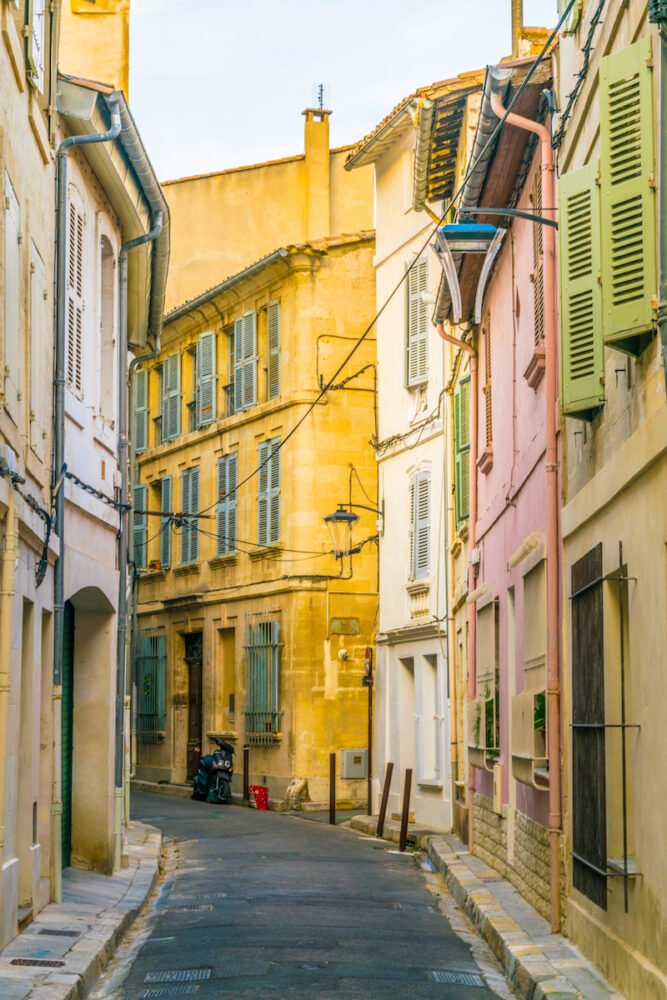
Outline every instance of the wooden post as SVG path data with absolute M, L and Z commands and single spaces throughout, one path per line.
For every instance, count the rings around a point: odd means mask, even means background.
M 336 825 L 336 753 L 330 753 L 330 783 L 329 806 L 329 825 Z
M 400 834 L 399 850 L 404 852 L 407 842 L 407 834 L 409 814 L 409 809 L 412 775 L 412 769 L 406 769 L 405 775 Z
M 249 806 L 249 745 L 243 745 L 243 803 Z
M 393 762 L 388 762 L 386 766 L 385 778 L 383 788 L 376 831 L 376 835 L 378 838 L 382 837 L 383 832 L 390 789 L 394 765 Z

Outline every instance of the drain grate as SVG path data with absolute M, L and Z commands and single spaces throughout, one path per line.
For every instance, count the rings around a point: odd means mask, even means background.
M 197 993 L 199 990 L 199 985 L 183 985 L 181 986 L 164 987 L 150 988 L 142 991 L 139 995 L 139 1000 L 158 1000 L 163 997 L 170 997 L 189 996 Z
M 147 973 L 144 978 L 144 983 L 159 983 L 182 982 L 204 981 L 210 979 L 212 971 L 210 967 L 202 967 L 198 968 L 174 970 L 161 970 Z
M 56 960 L 36 959 L 16 958 L 9 961 L 12 966 L 30 967 L 59 968 L 63 967 L 66 965 L 65 961 Z
M 80 936 L 80 932 L 76 931 L 65 930 L 46 928 L 40 928 L 38 932 L 41 935 L 75 938 Z
M 397 901 L 388 902 L 388 907 L 392 909 L 413 912 L 436 912 L 433 906 L 426 904 L 402 903 Z
M 479 987 L 484 987 L 486 984 L 482 976 L 476 974 L 463 972 L 436 970 L 430 970 L 429 975 L 435 982 L 446 984 L 458 984 Z
M 212 904 L 186 904 L 184 905 L 167 907 L 166 912 L 176 913 L 212 911 L 214 908 Z
M 218 899 L 227 898 L 228 894 L 229 893 L 221 891 L 219 892 L 185 893 L 180 893 L 176 896 L 171 897 L 175 903 L 176 902 L 204 899 Z

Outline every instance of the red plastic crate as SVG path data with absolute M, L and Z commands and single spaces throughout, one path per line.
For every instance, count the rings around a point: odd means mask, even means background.
M 268 788 L 264 786 L 252 785 L 248 788 L 251 794 L 251 803 L 254 799 L 254 805 L 256 809 L 266 811 L 268 810 Z

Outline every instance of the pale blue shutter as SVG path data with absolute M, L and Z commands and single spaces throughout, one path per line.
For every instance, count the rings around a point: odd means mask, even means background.
M 160 559 L 162 567 L 169 567 L 171 560 L 171 520 L 168 516 L 161 519 L 161 557 Z M 171 512 L 172 480 L 171 476 L 165 476 L 161 482 L 161 513 L 166 513 Z
M 234 322 L 233 343 L 233 362 L 234 366 L 233 377 L 233 406 L 234 412 L 239 412 L 243 407 L 243 320 L 240 318 Z
M 423 260 L 414 265 L 408 275 L 407 353 L 407 383 L 408 387 L 419 385 L 426 381 L 428 374 L 428 305 L 423 301 L 422 293 L 427 291 L 428 285 L 428 272 L 427 261 Z
M 235 454 L 219 458 L 217 467 L 218 491 L 217 524 L 217 554 L 222 555 L 232 553 L 236 550 L 236 510 L 237 456 Z
M 257 367 L 256 348 L 256 313 L 248 313 L 243 318 L 243 409 L 255 404 L 257 400 L 256 389 L 256 371 Z
M 136 485 L 133 490 L 133 560 L 137 568 L 145 568 L 146 564 L 147 532 L 147 517 L 145 513 L 147 500 L 147 485 Z
M 135 390 L 135 452 L 139 453 L 145 450 L 148 446 L 148 372 L 145 370 L 138 370 L 135 375 L 135 380 L 134 384 Z
M 258 545 L 267 545 L 269 541 L 269 527 L 268 523 L 269 507 L 269 488 L 270 442 L 264 442 L 259 445 L 258 452 L 258 464 L 259 468 L 258 479 Z
M 267 395 L 269 399 L 277 398 L 280 394 L 280 301 L 269 302 L 268 309 L 268 390 Z
M 409 553 L 408 572 L 411 580 L 414 576 L 415 548 L 415 527 L 416 505 L 416 481 L 414 476 L 410 479 L 409 486 L 409 528 L 408 533 Z
M 190 470 L 190 513 L 197 513 L 199 509 L 199 468 L 195 467 Z M 190 545 L 189 552 L 189 558 L 191 562 L 196 562 L 198 558 L 198 543 L 199 539 L 198 518 L 193 518 L 189 524 Z
M 172 440 L 180 435 L 181 387 L 181 360 L 180 355 L 173 355 L 164 361 L 162 368 L 162 441 Z
M 200 427 L 212 423 L 216 418 L 216 333 L 208 332 L 200 335 L 196 349 L 196 371 L 197 375 L 196 388 L 196 426 Z
M 268 468 L 269 472 L 269 544 L 277 544 L 280 538 L 280 447 L 278 438 L 271 441 L 271 457 Z
M 189 513 L 191 508 L 190 493 L 190 470 L 183 470 L 181 474 L 181 513 L 185 515 Z M 181 524 L 180 530 L 181 538 L 181 563 L 186 563 L 190 562 L 190 539 L 189 522 L 184 518 Z
M 423 579 L 428 575 L 429 567 L 430 517 L 430 474 L 426 472 L 419 472 L 414 478 L 415 486 L 414 509 L 414 560 L 413 579 Z

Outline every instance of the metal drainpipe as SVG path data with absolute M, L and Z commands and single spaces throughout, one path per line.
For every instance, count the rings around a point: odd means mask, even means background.
M 55 494 L 55 529 L 59 539 L 59 553 L 54 572 L 54 654 L 53 675 L 54 697 L 54 747 L 60 747 L 60 720 L 57 716 L 61 698 L 64 632 L 65 508 L 65 481 L 62 473 L 65 457 L 65 392 L 67 247 L 68 152 L 72 147 L 114 141 L 121 132 L 121 121 L 118 103 L 110 104 L 111 126 L 105 133 L 67 137 L 58 147 L 56 163 L 57 186 L 55 302 L 54 399 L 54 458 L 52 481 Z M 62 831 L 60 819 L 62 813 L 61 790 L 61 761 L 58 752 L 54 755 L 54 799 L 52 804 L 54 861 L 53 866 L 53 901 L 61 901 L 62 893 L 61 871 L 62 867 Z
M 119 568 L 119 584 L 117 618 L 116 679 L 116 713 L 114 778 L 115 782 L 114 803 L 114 869 L 121 867 L 121 831 L 123 788 L 125 693 L 126 679 L 127 585 L 128 540 L 127 534 L 128 511 L 121 508 L 119 520 L 118 558 Z M 118 460 L 121 482 L 120 493 L 121 503 L 126 503 L 128 498 L 128 382 L 129 374 L 126 368 L 128 348 L 128 255 L 130 250 L 156 239 L 162 231 L 162 212 L 157 212 L 151 231 L 124 243 L 119 256 L 120 292 L 119 367 L 118 390 Z
M 660 113 L 659 130 L 660 134 L 659 165 L 659 186 L 658 190 L 660 230 L 659 255 L 659 295 L 658 326 L 661 337 L 665 378 L 667 384 L 667 124 L 662 118 L 667 112 L 667 35 L 661 26 L 660 32 Z
M 562 820 L 561 801 L 560 744 L 560 660 L 559 637 L 559 501 L 556 407 L 557 401 L 557 336 L 555 310 L 556 269 L 556 243 L 554 226 L 544 226 L 544 260 L 546 425 L 547 536 L 547 679 L 549 790 L 550 885 L 550 920 L 552 933 L 560 930 L 560 836 Z M 545 217 L 549 217 L 555 202 L 555 186 L 553 153 L 549 131 L 542 125 L 513 113 L 507 114 L 500 92 L 491 92 L 491 107 L 498 118 L 506 117 L 507 123 L 537 135 L 540 139 L 543 200 Z
M 446 333 L 441 323 L 435 326 L 441 338 L 466 351 L 470 357 L 470 494 L 468 528 L 468 594 L 475 590 L 475 571 L 472 559 L 472 554 L 476 541 L 477 493 L 477 466 L 476 461 L 478 442 L 478 351 L 470 344 Z M 476 693 L 476 614 L 473 610 L 469 617 L 467 643 L 468 691 L 468 701 L 474 700 Z M 475 782 L 474 767 L 470 765 L 468 771 L 468 848 L 472 852 L 474 841 L 474 800 Z
M 15 506 L 15 493 L 11 483 L 8 483 L 8 504 L 5 519 L 5 546 L 0 565 L 0 730 L 3 742 L 0 760 L 0 803 L 4 803 L 6 770 L 6 744 L 7 718 L 9 709 L 11 636 L 12 632 L 12 614 L 15 592 L 16 567 L 18 559 L 18 530 Z M 4 848 L 6 815 L 3 807 L 0 819 L 0 858 Z

